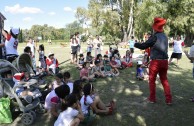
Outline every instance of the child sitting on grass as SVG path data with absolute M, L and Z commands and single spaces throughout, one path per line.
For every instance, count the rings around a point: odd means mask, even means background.
M 89 108 L 91 107 L 92 110 L 97 114 L 108 115 L 113 114 L 113 111 L 115 107 L 115 105 L 114 101 L 111 101 L 110 104 L 106 105 L 103 103 L 99 96 L 95 94 L 94 88 L 92 84 L 90 83 L 89 83 L 85 85 L 83 89 L 84 94 L 81 99 L 80 101 L 83 114 L 85 115 L 83 116 L 88 116 L 90 113 Z
M 100 62 L 100 66 L 103 67 L 103 63 L 102 56 L 101 54 L 98 54 L 95 61 L 99 61 Z
M 98 60 L 95 61 L 95 65 L 92 69 L 92 73 L 96 76 L 95 77 L 99 78 L 97 77 L 106 77 L 104 74 L 101 70 L 101 62 Z
M 103 65 L 104 67 L 105 75 L 110 76 L 110 77 L 115 75 L 114 74 L 112 71 L 112 70 L 108 56 L 109 55 L 104 55 Z
M 114 56 L 110 57 L 110 66 L 112 67 L 113 71 L 113 72 L 115 75 L 116 76 L 120 75 L 119 74 L 119 70 L 118 69 L 119 67 L 116 61 L 115 60 Z
M 80 54 L 79 57 L 77 65 L 78 65 L 78 69 L 81 69 L 83 66 L 83 62 L 84 64 L 85 59 L 83 54 Z
M 52 83 L 52 88 L 51 86 L 52 90 L 53 90 L 63 84 L 63 80 L 62 82 L 63 78 L 63 75 L 60 73 L 59 73 L 55 75 L 55 79 Z
M 69 86 L 65 85 L 62 85 L 58 87 L 53 90 L 46 96 L 45 103 L 45 109 L 47 109 L 55 118 L 58 117 L 59 114 L 61 110 L 61 99 L 64 99 L 68 94 L 69 96 L 70 91 Z
M 94 65 L 94 57 L 91 56 L 91 52 L 87 52 L 86 58 L 86 62 L 90 63 L 90 67 L 93 67 Z
M 127 67 L 132 67 L 133 66 L 132 59 L 132 55 L 129 49 L 128 51 L 127 49 L 126 54 L 124 57 L 126 64 L 127 62 Z
M 67 70 L 65 73 L 64 71 L 63 78 L 64 84 L 68 85 L 70 89 L 70 93 L 74 92 L 73 91 L 73 87 L 74 89 L 73 84 L 74 83 L 70 80 L 71 76 L 71 75 Z
M 56 74 L 60 71 L 59 70 L 58 64 L 59 66 L 58 60 L 54 57 L 54 53 L 49 53 L 47 60 L 46 58 L 46 63 L 48 67 L 47 67 L 49 72 L 51 72 L 52 74 Z
M 83 87 L 83 81 L 79 80 L 75 80 L 77 81 L 74 81 L 73 86 L 73 90 L 72 94 L 76 95 L 77 99 L 80 100 L 83 94 L 83 89 L 82 91 Z
M 62 111 L 59 116 L 57 120 L 55 121 L 54 126 L 77 126 L 81 123 L 80 122 L 84 120 L 84 116 L 82 111 L 81 108 L 81 107 L 77 98 L 74 94 L 71 94 L 67 96 L 62 101 Z
M 137 63 L 136 74 L 136 78 L 139 80 L 144 80 L 144 72 L 142 68 L 142 61 L 138 61 Z
M 115 61 L 116 62 L 118 67 L 121 68 L 121 62 L 120 57 L 116 54 L 114 55 Z
M 95 75 L 93 74 L 89 75 L 90 71 L 90 69 L 89 71 L 90 63 L 86 62 L 84 62 L 83 67 L 80 72 L 80 79 L 83 80 L 90 81 L 94 81 L 95 79 L 94 80 Z

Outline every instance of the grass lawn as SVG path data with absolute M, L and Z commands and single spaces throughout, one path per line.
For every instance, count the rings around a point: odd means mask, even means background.
M 116 100 L 117 108 L 114 115 L 108 116 L 98 116 L 93 125 L 94 126 L 190 126 L 194 125 L 194 103 L 190 102 L 189 99 L 190 97 L 194 96 L 194 80 L 192 77 L 192 65 L 186 57 L 184 54 L 183 57 L 180 61 L 179 67 L 172 65 L 169 66 L 168 77 L 171 88 L 173 99 L 173 106 L 166 106 L 162 85 L 160 83 L 159 79 L 157 79 L 157 85 L 156 89 L 157 95 L 157 104 L 150 104 L 146 102 L 146 99 L 149 94 L 148 81 L 140 81 L 136 80 L 135 75 L 135 67 L 127 69 L 121 71 L 121 74 L 117 77 L 111 78 L 99 79 L 93 83 L 103 101 L 108 102 L 112 99 Z M 70 58 L 70 47 L 63 47 L 58 43 L 52 45 L 48 45 L 45 42 L 45 51 L 47 55 L 50 52 L 54 52 L 60 63 L 64 62 Z M 53 126 L 53 120 L 47 113 L 42 115 L 38 115 L 38 117 L 33 125 L 34 126 Z M 79 72 L 69 61 L 60 65 L 61 71 L 69 71 L 72 75 L 72 79 L 74 80 L 79 78 Z M 9 126 L 21 126 L 20 118 L 16 118 L 14 122 Z M 19 52 L 21 53 L 25 45 L 23 44 L 19 44 Z M 104 47 L 104 51 L 108 49 L 108 46 Z M 87 50 L 85 45 L 83 51 Z M 135 51 L 135 53 L 140 53 L 140 51 Z M 124 51 L 121 51 L 121 54 L 124 54 Z M 38 59 L 38 53 L 35 58 Z

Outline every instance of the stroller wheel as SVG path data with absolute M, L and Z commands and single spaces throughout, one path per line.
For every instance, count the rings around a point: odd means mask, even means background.
M 32 115 L 33 115 L 34 121 L 36 117 L 36 113 L 33 111 L 28 112 Z
M 29 113 L 24 113 L 21 118 L 22 123 L 25 125 L 31 125 L 33 123 L 34 119 L 33 115 Z

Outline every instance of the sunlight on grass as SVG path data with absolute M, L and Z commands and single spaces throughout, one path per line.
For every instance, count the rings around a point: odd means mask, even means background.
M 183 74 L 182 73 L 181 71 L 168 71 L 168 74 L 179 75 Z
M 122 115 L 118 113 L 117 112 L 116 117 L 120 122 L 122 118 Z
M 146 126 L 145 118 L 141 116 L 137 116 L 136 119 L 137 122 L 142 126 Z
M 128 88 L 125 89 L 125 94 L 128 95 L 129 95 L 133 92 Z
M 143 92 L 139 90 L 132 90 L 128 88 L 125 89 L 125 94 L 128 95 L 134 94 L 135 95 L 139 96 L 143 94 Z
M 138 96 L 142 95 L 144 93 L 142 91 L 138 90 L 134 90 L 133 93 L 134 94 Z
M 124 88 L 124 86 L 122 85 L 120 86 L 119 87 L 117 93 L 119 94 L 123 92 Z
M 134 118 L 135 116 L 135 114 L 134 113 L 130 113 L 129 115 Z

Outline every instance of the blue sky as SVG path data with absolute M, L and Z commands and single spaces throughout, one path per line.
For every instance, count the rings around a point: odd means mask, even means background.
M 57 28 L 64 28 L 66 24 L 70 23 L 76 20 L 75 15 L 75 11 L 77 7 L 83 7 L 87 8 L 89 0 L 0 0 L 0 11 L 7 19 L 5 22 L 5 29 L 7 30 L 11 28 L 9 27 L 19 27 L 23 29 L 27 29 L 31 28 L 32 25 L 37 24 L 41 25 L 46 24 L 50 25 L 48 26 L 53 26 Z

